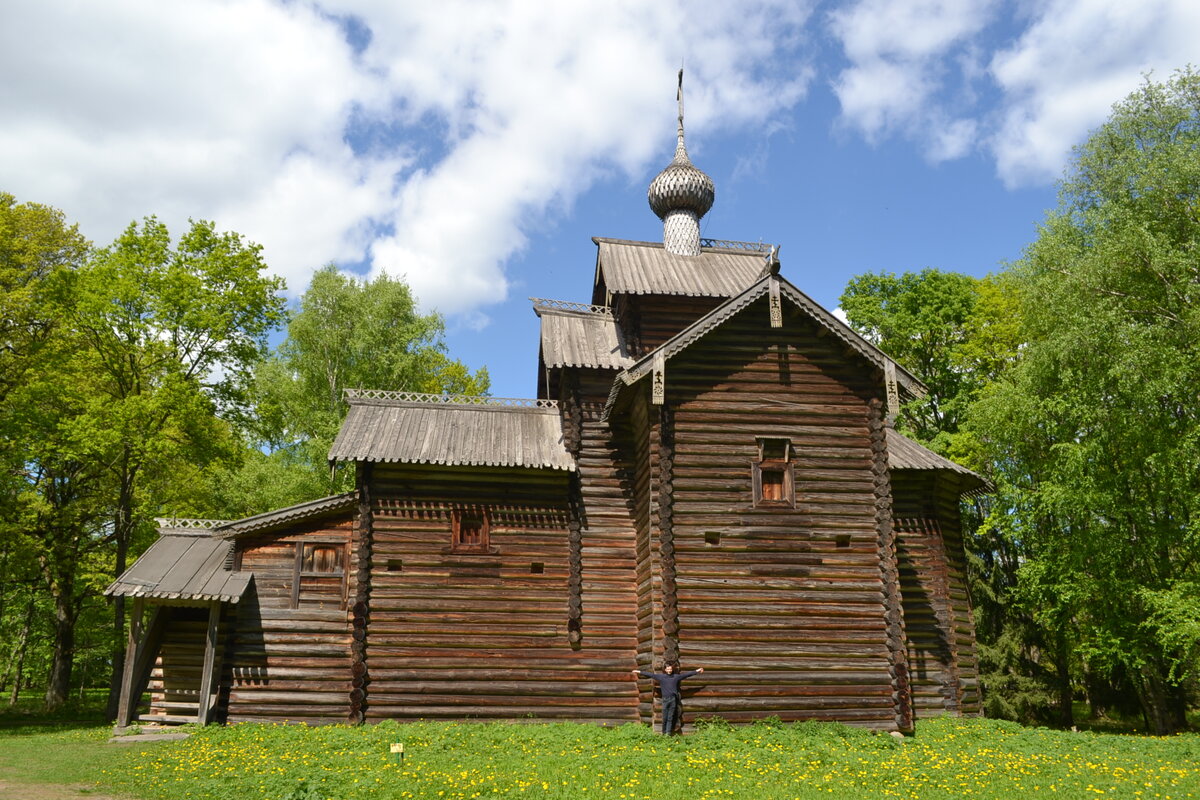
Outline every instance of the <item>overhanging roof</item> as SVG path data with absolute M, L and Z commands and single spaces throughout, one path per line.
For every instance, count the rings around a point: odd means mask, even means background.
M 541 321 L 541 353 L 544 366 L 548 368 L 579 367 L 622 369 L 632 364 L 634 360 L 626 354 L 624 339 L 611 311 L 605 307 L 589 306 L 534 299 L 534 309 Z
M 159 529 L 160 536 L 136 562 L 104 591 L 107 596 L 141 597 L 184 602 L 238 602 L 245 593 L 251 578 L 251 572 L 229 570 L 225 567 L 232 543 L 218 536 L 211 527 L 171 527 L 176 521 L 164 521 L 165 525 Z
M 214 529 L 217 535 L 228 538 L 251 533 L 258 533 L 285 526 L 301 520 L 319 517 L 354 508 L 357 502 L 358 494 L 355 490 L 346 493 L 330 496 L 253 516 L 232 522 L 221 524 Z
M 398 392 L 347 390 L 350 410 L 328 455 L 331 461 L 396 462 L 451 465 L 544 468 L 573 471 L 576 465 L 564 446 L 558 407 L 554 401 L 479 397 L 428 395 Z
M 887 442 L 889 468 L 893 470 L 932 470 L 952 472 L 963 477 L 970 484 L 974 484 L 967 491 L 990 488 L 990 484 L 986 479 L 973 471 L 942 456 L 891 428 L 887 428 Z
M 702 247 L 700 256 L 682 256 L 667 252 L 661 242 L 643 242 L 593 237 L 598 247 L 596 279 L 597 294 L 602 285 L 610 294 L 646 294 L 712 297 L 732 297 L 754 283 L 763 269 L 766 252 L 754 245 L 744 245 L 755 249 L 737 249 L 730 247 Z M 603 303 L 604 297 L 594 296 L 592 302 Z

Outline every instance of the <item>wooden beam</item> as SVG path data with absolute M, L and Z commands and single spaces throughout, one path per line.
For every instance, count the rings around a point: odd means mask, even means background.
M 133 617 L 126 653 L 126 662 L 122 680 L 122 687 L 118 713 L 117 725 L 121 727 L 129 725 L 132 720 L 141 696 L 145 690 L 153 664 L 161 644 L 167 613 L 161 606 L 155 606 L 148 624 L 143 624 L 143 598 L 135 598 Z
M 213 601 L 210 605 L 204 657 L 198 701 L 197 724 L 204 725 L 208 723 L 210 711 L 212 705 L 211 698 L 214 682 L 214 675 L 215 655 L 221 610 L 221 602 Z
M 137 701 L 131 702 L 132 687 L 134 676 L 134 670 L 138 655 L 138 647 L 142 644 L 143 632 L 144 598 L 135 596 L 133 603 L 131 617 L 128 634 L 117 719 L 116 723 L 118 727 L 126 727 L 130 724 L 133 708 Z

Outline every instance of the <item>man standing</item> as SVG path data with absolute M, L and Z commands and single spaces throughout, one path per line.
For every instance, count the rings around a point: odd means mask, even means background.
M 659 684 L 662 698 L 662 734 L 673 734 L 677 722 L 681 722 L 680 689 L 680 683 L 685 679 L 704 672 L 704 668 L 683 672 L 677 672 L 675 664 L 669 662 L 664 664 L 664 672 L 660 673 L 647 672 L 637 669 L 630 670 L 632 673 L 641 677 L 653 679 Z

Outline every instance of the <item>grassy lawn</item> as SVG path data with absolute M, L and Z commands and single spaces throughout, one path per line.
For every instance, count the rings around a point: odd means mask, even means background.
M 601 728 L 581 725 L 441 724 L 381 724 L 354 728 L 245 725 L 200 729 L 189 740 L 144 746 L 106 745 L 106 728 L 34 726 L 0 728 L 0 777 L 29 782 L 85 783 L 146 800 L 336 800 L 412 798 L 654 798 L 658 800 L 699 800 L 703 798 L 1005 798 L 1200 798 L 1200 735 L 1159 738 L 1027 729 L 995 721 L 940 719 L 922 722 L 919 735 L 904 741 L 831 724 L 759 725 L 737 728 L 710 726 L 686 738 L 665 739 L 640 726 Z M 402 741 L 406 758 L 398 763 L 388 745 Z

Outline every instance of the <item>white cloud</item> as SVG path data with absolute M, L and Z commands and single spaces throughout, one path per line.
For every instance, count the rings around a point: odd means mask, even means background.
M 406 275 L 425 305 L 465 314 L 506 296 L 505 261 L 524 247 L 526 230 L 559 213 L 600 176 L 619 170 L 634 175 L 667 149 L 673 124 L 673 73 L 681 58 L 687 59 L 688 120 L 693 151 L 702 151 L 704 133 L 759 123 L 799 100 L 813 72 L 795 50 L 810 8 L 785 0 L 761 0 L 749 5 L 621 0 L 546 4 L 337 0 L 321 4 L 275 0 L 195 0 L 187 4 L 118 0 L 100 4 L 64 1 L 22 4 L 8 11 L 0 35 L 0 58 L 22 81 L 8 81 L 0 93 L 0 176 L 17 198 L 55 204 L 101 244 L 110 240 L 132 219 L 154 212 L 180 233 L 188 216 L 210 218 L 263 244 L 271 267 L 300 292 L 313 269 L 333 259 L 345 263 L 370 258 L 374 269 Z M 369 44 L 356 54 L 337 20 L 353 15 L 370 31 Z M 362 124 L 371 131 L 371 148 L 346 143 Z
M 1072 146 L 1083 140 L 1089 130 L 1104 122 L 1114 104 L 1135 89 L 1144 73 L 1154 69 L 1158 81 L 1196 57 L 1196 44 L 1200 39 L 1200 5 L 1193 0 L 1147 0 L 1137 3 L 1114 3 L 1107 0 L 1052 0 L 1041 7 L 1017 42 L 993 57 L 990 70 L 1007 97 L 1001 121 L 992 143 L 999 174 L 1009 186 L 1052 180 L 1060 176 Z
M 976 73 L 972 41 L 993 17 L 993 0 L 861 0 L 829 14 L 829 27 L 841 43 L 849 64 L 833 82 L 844 120 L 873 142 L 889 135 L 903 135 L 921 143 L 929 159 L 935 162 L 964 155 L 974 142 L 975 124 L 950 112 L 941 96 L 950 82 L 950 72 L 967 85 L 958 89 L 967 92 Z

